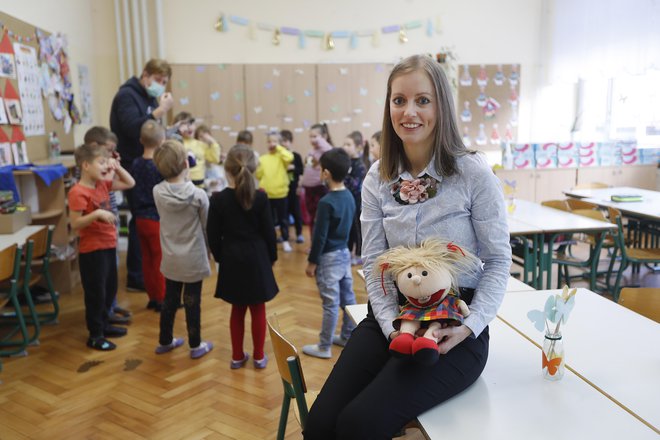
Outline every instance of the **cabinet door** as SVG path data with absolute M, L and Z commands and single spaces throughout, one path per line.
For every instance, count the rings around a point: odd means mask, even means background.
M 597 182 L 606 184 L 609 186 L 619 186 L 616 182 L 618 178 L 618 167 L 595 167 L 591 168 L 579 168 L 577 172 L 577 184 L 579 185 Z
M 639 165 L 637 166 L 626 166 L 619 169 L 619 173 L 616 179 L 617 183 L 617 186 L 626 186 L 652 190 L 656 190 L 656 183 L 657 167 L 654 165 Z
M 515 189 L 514 198 L 531 201 L 535 201 L 535 170 L 531 169 L 525 170 L 509 170 L 499 169 L 495 171 L 497 176 L 504 184 L 504 179 L 512 183 L 515 182 Z
M 566 197 L 563 192 L 570 189 L 575 186 L 577 169 L 573 168 L 536 170 L 535 175 L 535 201 L 539 203 L 546 200 L 561 199 L 565 199 Z

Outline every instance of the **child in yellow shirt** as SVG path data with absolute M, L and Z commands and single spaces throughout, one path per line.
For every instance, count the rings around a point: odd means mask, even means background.
M 203 133 L 199 140 L 194 138 L 196 126 L 194 117 L 188 112 L 179 112 L 174 119 L 174 124 L 178 127 L 178 131 L 183 139 L 183 144 L 186 150 L 195 156 L 196 165 L 189 170 L 189 177 L 193 184 L 203 188 L 207 164 L 218 164 L 220 161 L 221 151 L 219 145 L 209 132 Z
M 259 186 L 267 193 L 275 222 L 275 224 L 280 226 L 280 230 L 283 252 L 291 252 L 292 248 L 288 241 L 289 237 L 288 211 L 287 200 L 289 188 L 289 180 L 287 168 L 294 158 L 293 153 L 281 145 L 281 139 L 278 131 L 267 134 L 268 152 L 259 157 L 259 165 L 256 171 L 255 175 L 259 181 Z

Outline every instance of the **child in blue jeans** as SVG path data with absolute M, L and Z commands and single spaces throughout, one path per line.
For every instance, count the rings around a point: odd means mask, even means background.
M 352 320 L 345 312 L 345 306 L 355 304 L 355 296 L 352 285 L 351 256 L 348 247 L 348 240 L 355 211 L 355 203 L 353 197 L 343 183 L 351 165 L 350 157 L 342 148 L 332 148 L 320 157 L 321 179 L 327 185 L 329 192 L 320 199 L 317 209 L 311 249 L 306 270 L 307 277 L 315 276 L 323 305 L 322 325 L 319 344 L 304 345 L 303 354 L 325 359 L 331 358 L 331 344 L 344 347 L 354 327 Z M 334 333 L 338 318 L 339 306 L 344 312 L 340 334 L 336 335 Z

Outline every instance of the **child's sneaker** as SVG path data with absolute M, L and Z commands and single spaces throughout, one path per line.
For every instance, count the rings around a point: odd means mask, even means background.
M 297 243 L 301 244 L 305 242 L 304 236 L 301 234 L 299 235 L 298 235 L 296 239 L 296 243 Z
M 320 348 L 318 344 L 307 345 L 303 346 L 302 351 L 307 355 L 323 359 L 331 359 L 332 355 L 330 348 L 324 350 Z
M 197 359 L 203 356 L 209 352 L 213 349 L 213 345 L 211 342 L 203 341 L 199 346 L 195 348 L 191 348 L 190 353 L 190 357 L 193 359 Z
M 338 335 L 334 335 L 332 341 L 333 344 L 338 346 L 343 347 L 345 346 L 348 340 L 347 338 L 344 338 L 337 334 Z
M 256 359 L 253 360 L 254 367 L 257 369 L 262 369 L 266 368 L 268 361 L 268 359 L 267 354 L 266 356 L 265 353 L 263 358 L 258 360 Z
M 232 359 L 230 363 L 230 368 L 233 369 L 238 369 L 244 366 L 247 361 L 249 360 L 249 354 L 245 352 L 244 355 L 243 359 L 237 361 Z
M 182 345 L 183 345 L 184 341 L 182 338 L 173 338 L 171 343 L 166 345 L 158 345 L 155 350 L 156 355 L 157 354 L 163 354 L 169 352 Z
M 117 347 L 115 344 L 102 337 L 97 338 L 89 338 L 86 345 L 91 348 L 101 351 L 108 351 L 113 350 Z
M 283 251 L 288 253 L 291 252 L 292 252 L 292 248 L 288 241 L 283 241 L 282 244 Z

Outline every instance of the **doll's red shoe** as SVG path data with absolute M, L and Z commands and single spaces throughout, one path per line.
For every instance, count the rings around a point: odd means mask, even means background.
M 412 351 L 415 362 L 425 365 L 434 365 L 439 359 L 438 344 L 434 340 L 423 337 L 419 337 L 412 343 Z
M 403 357 L 412 355 L 412 350 L 414 339 L 414 335 L 407 333 L 402 333 L 391 341 L 389 348 L 390 353 L 395 357 Z

